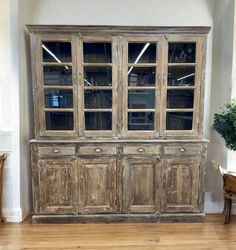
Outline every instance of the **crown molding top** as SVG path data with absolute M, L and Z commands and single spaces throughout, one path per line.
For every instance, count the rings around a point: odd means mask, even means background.
M 27 30 L 31 33 L 70 33 L 83 33 L 87 34 L 92 33 L 98 33 L 111 34 L 109 35 L 122 33 L 123 34 L 127 33 L 128 34 L 157 34 L 180 34 L 178 33 L 184 34 L 203 35 L 207 35 L 212 28 L 209 26 L 102 26 L 90 25 L 86 26 L 70 25 L 26 25 Z

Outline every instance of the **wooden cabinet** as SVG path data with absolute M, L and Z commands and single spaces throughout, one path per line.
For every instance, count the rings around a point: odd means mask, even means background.
M 123 167 L 123 177 L 122 181 L 123 185 L 123 211 L 126 213 L 155 213 L 160 211 L 160 194 L 161 172 L 161 164 L 159 159 L 152 157 L 146 157 L 142 158 L 125 158 L 122 163 Z
M 27 25 L 31 39 L 31 46 L 35 124 L 35 137 L 32 141 L 32 161 L 34 222 L 52 221 L 79 222 L 96 221 L 108 222 L 123 221 L 154 221 L 183 219 L 196 220 L 203 220 L 204 175 L 207 141 L 203 137 L 204 70 L 206 58 L 206 40 L 210 27 L 128 27 Z

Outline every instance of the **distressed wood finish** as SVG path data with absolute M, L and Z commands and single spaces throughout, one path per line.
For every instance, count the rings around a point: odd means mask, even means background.
M 95 222 L 156 222 L 179 221 L 204 221 L 204 183 L 207 140 L 202 138 L 203 134 L 204 70 L 206 59 L 206 40 L 210 27 L 143 27 L 32 25 L 26 26 L 31 34 L 31 48 L 35 121 L 35 139 L 31 141 L 32 181 L 34 214 L 33 223 L 48 222 L 52 223 Z M 43 60 L 42 45 L 43 41 L 69 42 L 71 46 L 71 59 L 68 63 L 60 60 Z M 168 56 L 170 43 L 194 43 L 196 50 L 194 62 L 176 61 L 169 61 Z M 111 43 L 111 57 L 104 52 L 109 59 L 98 61 L 86 61 L 84 54 L 84 43 Z M 48 85 L 44 83 L 44 66 L 72 67 L 71 85 L 56 80 Z M 65 130 L 58 130 L 58 126 L 46 127 L 46 112 L 73 112 L 73 128 L 65 126 Z M 168 84 L 168 67 L 194 67 L 194 82 L 187 82 Z M 170 108 L 167 104 L 167 94 L 169 90 L 185 90 L 193 92 L 193 105 L 174 106 Z M 167 130 L 166 112 L 193 112 L 192 128 L 186 128 L 184 124 L 188 118 L 185 114 L 179 115 L 183 122 L 183 131 L 175 127 Z M 55 90 L 72 91 L 73 105 L 46 105 L 45 100 L 52 101 L 50 96 L 44 97 L 45 92 Z M 100 127 L 95 131 L 93 126 L 85 128 L 86 119 L 85 112 L 112 112 L 111 130 L 102 120 L 102 114 L 93 120 Z M 128 93 L 132 90 L 137 92 L 132 98 L 136 98 L 139 91 L 150 91 L 150 96 L 154 95 L 155 104 L 149 105 L 141 95 L 140 100 L 129 107 Z M 112 100 L 109 94 L 95 99 L 98 105 L 85 105 L 85 92 L 93 91 L 94 95 L 100 90 L 112 91 Z M 128 71 L 129 67 L 141 68 L 141 80 L 128 84 Z M 137 62 L 151 43 L 156 49 L 155 59 Z M 138 118 L 130 123 L 127 112 L 142 112 L 149 115 L 140 123 Z M 136 48 L 133 56 L 135 60 L 129 61 L 129 43 L 138 43 L 142 51 Z M 111 68 L 111 74 L 106 82 L 101 82 L 101 77 L 106 77 L 101 68 Z M 84 85 L 84 79 L 89 78 L 87 72 L 91 73 L 91 81 Z M 174 73 L 177 80 L 189 70 L 182 73 Z M 59 116 L 52 119 L 54 123 L 62 121 Z M 60 74 L 54 72 L 49 76 L 57 78 Z M 138 73 L 132 72 L 132 77 L 138 77 Z M 93 52 L 92 59 L 98 54 Z M 88 68 L 97 70 L 86 71 Z M 150 77 L 151 71 L 155 78 Z M 65 119 L 64 123 L 70 123 Z
M 80 159 L 79 164 L 80 173 L 79 180 L 80 204 L 80 211 L 82 214 L 97 213 L 113 213 L 117 212 L 116 205 L 117 194 L 116 181 L 116 158 L 107 158 L 103 157 L 98 159 Z
M 147 158 L 130 158 L 132 159 L 127 158 L 123 159 L 123 195 L 123 212 L 128 213 L 155 213 L 160 211 L 160 187 L 161 167 L 159 159 L 145 157 Z
M 39 207 L 40 213 L 45 214 L 70 214 L 76 211 L 75 181 L 73 179 L 76 175 L 75 169 L 76 165 L 76 159 L 70 160 L 43 159 L 38 161 L 39 171 L 39 186 L 40 192 Z
M 163 183 L 162 204 L 162 212 L 200 212 L 199 201 L 199 176 L 201 164 L 201 158 L 197 157 L 190 158 L 186 157 L 182 157 L 178 159 L 173 158 L 165 159 L 163 163 L 163 174 L 162 179 Z

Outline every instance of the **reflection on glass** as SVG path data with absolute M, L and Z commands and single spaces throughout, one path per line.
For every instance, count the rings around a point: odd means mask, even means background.
M 155 67 L 130 67 L 128 70 L 129 74 L 128 75 L 128 85 L 131 86 L 154 86 L 155 84 Z
M 155 108 L 155 90 L 129 90 L 128 93 L 128 108 L 131 109 L 144 109 Z
M 84 95 L 84 104 L 85 108 L 90 108 L 94 109 L 99 108 L 112 108 L 112 91 L 110 90 L 85 90 Z
M 194 92 L 194 90 L 168 90 L 167 93 L 167 108 L 193 108 Z
M 85 43 L 83 44 L 84 62 L 87 63 L 111 63 L 112 61 L 111 43 Z
M 156 63 L 156 44 L 154 43 L 129 43 L 128 46 L 128 62 L 131 63 Z
M 193 113 L 191 112 L 167 112 L 166 115 L 166 130 L 192 130 Z
M 45 90 L 45 107 L 48 108 L 73 108 L 73 97 L 72 90 L 59 90 L 53 89 L 55 90 L 47 89 L 49 90 Z
M 67 65 L 67 69 L 65 66 L 43 66 L 44 80 L 44 85 L 72 85 L 72 68 L 68 66 Z
M 85 112 L 85 130 L 111 130 L 112 128 L 112 113 L 110 112 Z
M 73 118 L 73 112 L 45 112 L 46 124 L 46 130 L 72 130 L 74 129 Z
M 91 86 L 89 87 L 96 86 L 112 86 L 112 68 L 110 67 L 84 67 L 84 86 Z
M 194 86 L 195 82 L 195 67 L 174 67 L 170 66 L 172 67 L 168 67 L 168 86 Z
M 154 130 L 154 112 L 128 112 L 128 130 Z
M 196 51 L 196 43 L 169 43 L 169 47 L 168 62 L 171 63 L 195 63 Z
M 42 42 L 43 61 L 44 62 L 56 62 L 61 63 L 66 62 L 70 62 L 72 61 L 71 56 L 71 43 L 69 42 Z

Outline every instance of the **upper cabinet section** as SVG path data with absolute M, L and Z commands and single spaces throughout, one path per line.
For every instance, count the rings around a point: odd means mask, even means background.
M 56 26 L 34 26 L 27 26 L 31 34 L 31 48 L 32 58 L 36 133 L 36 137 L 68 137 L 149 138 L 174 137 L 178 136 L 202 138 L 203 97 L 204 89 L 204 73 L 206 45 L 206 38 L 209 31 L 208 27 L 172 27 L 167 28 L 147 27 Z

